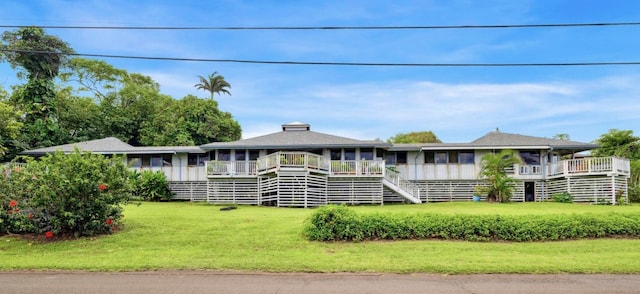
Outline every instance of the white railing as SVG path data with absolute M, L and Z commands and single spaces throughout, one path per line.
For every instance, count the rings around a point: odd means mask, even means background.
M 331 170 L 330 172 L 332 176 L 337 176 L 341 175 L 348 176 L 380 176 L 384 175 L 385 167 L 385 160 L 362 160 L 358 161 L 352 160 L 347 160 L 345 161 L 331 161 Z
M 399 172 L 387 168 L 384 174 L 384 178 L 391 183 L 402 190 L 410 194 L 417 199 L 420 199 L 420 190 L 419 186 L 401 177 Z
M 258 158 L 257 163 L 257 171 L 268 171 L 274 169 L 288 168 L 301 169 L 306 169 L 320 171 L 324 171 L 328 170 L 328 163 L 322 156 L 305 152 L 277 152 Z
M 550 164 L 548 168 L 548 176 L 586 175 L 595 174 L 618 173 L 625 175 L 630 175 L 630 164 L 628 159 L 626 159 L 615 157 L 594 157 L 590 158 L 586 158 L 565 160 L 555 163 Z
M 257 175 L 257 161 L 207 161 L 206 164 L 207 175 Z
M 540 165 L 519 165 L 519 175 L 540 175 L 542 174 L 542 170 Z

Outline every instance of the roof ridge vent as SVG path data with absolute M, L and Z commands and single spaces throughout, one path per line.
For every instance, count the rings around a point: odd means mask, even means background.
M 310 125 L 305 123 L 299 122 L 290 122 L 292 123 L 284 124 L 282 126 L 282 130 L 285 131 L 310 131 Z

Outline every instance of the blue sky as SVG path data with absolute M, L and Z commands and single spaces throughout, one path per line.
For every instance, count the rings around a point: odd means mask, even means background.
M 505 132 L 545 137 L 567 132 L 573 140 L 589 142 L 613 128 L 629 130 L 640 136 L 640 66 L 458 68 L 454 67 L 364 67 L 220 63 L 105 59 L 110 64 L 128 71 L 149 75 L 160 84 L 162 92 L 178 99 L 188 94 L 208 97 L 206 93 L 196 90 L 197 76 L 218 71 L 231 85 L 232 96 L 217 96 L 221 110 L 232 113 L 242 126 L 244 138 L 276 132 L 284 122 L 300 121 L 311 124 L 312 130 L 360 139 L 386 139 L 398 133 L 431 130 L 444 142 L 469 142 L 498 127 Z M 640 26 L 588 27 L 428 30 L 208 31 L 47 30 L 70 44 L 78 53 L 186 58 L 297 61 L 398 63 L 516 63 L 640 61 Z M 400 26 L 626 22 L 640 22 L 640 1 L 610 0 L 564 1 L 560 0 L 448 1 L 204 1 L 99 0 L 67 1 L 60 0 L 19 1 L 7 0 L 0 11 L 0 25 L 140 26 Z M 0 64 L 0 85 L 5 89 L 16 83 L 15 74 L 6 64 Z

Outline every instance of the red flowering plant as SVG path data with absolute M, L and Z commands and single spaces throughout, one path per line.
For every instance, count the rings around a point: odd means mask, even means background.
M 122 206 L 126 204 L 131 194 L 131 186 L 128 180 L 128 169 L 121 157 L 107 158 L 101 155 L 76 150 L 69 154 L 57 153 L 44 156 L 37 160 L 26 158 L 27 163 L 21 169 L 20 173 L 11 173 L 10 178 L 0 179 L 0 205 L 4 207 L 5 220 L 17 223 L 14 219 L 6 217 L 9 205 L 15 205 L 12 211 L 12 217 L 17 211 L 24 223 L 32 224 L 33 226 L 18 230 L 15 225 L 0 225 L 0 232 L 22 233 L 29 229 L 32 233 L 43 234 L 50 232 L 51 236 L 89 236 L 113 232 L 121 216 Z M 13 199 L 7 199 L 8 195 L 12 195 Z M 3 191 L 9 191 L 3 196 Z

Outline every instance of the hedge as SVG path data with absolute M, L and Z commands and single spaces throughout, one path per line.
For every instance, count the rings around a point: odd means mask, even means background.
M 357 214 L 345 206 L 329 205 L 318 209 L 306 220 L 303 233 L 307 239 L 317 241 L 353 241 L 376 240 L 428 239 L 479 241 L 513 241 L 517 242 L 534 241 L 550 241 L 587 238 L 628 237 L 640 237 L 640 214 L 585 214 L 531 215 L 486 215 L 396 214 Z

